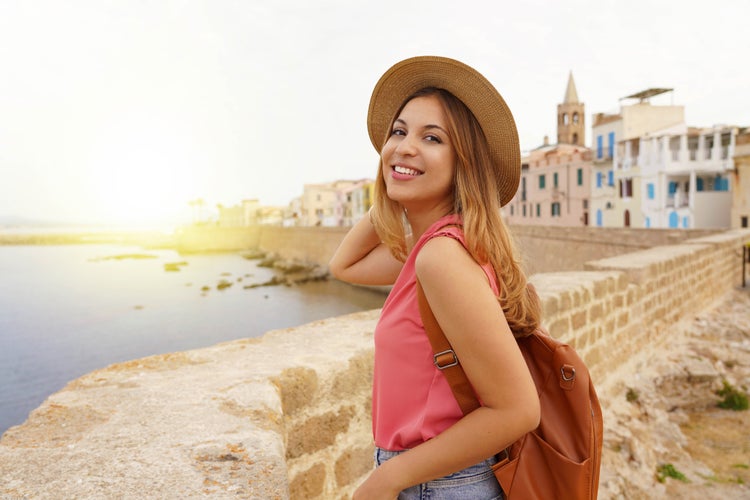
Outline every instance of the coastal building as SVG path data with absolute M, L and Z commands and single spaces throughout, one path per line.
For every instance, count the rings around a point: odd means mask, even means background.
M 339 225 L 348 226 L 352 226 L 364 216 L 365 216 L 372 205 L 374 197 L 374 181 L 369 179 L 364 179 L 340 191 L 337 206 L 337 210 L 340 214 L 339 221 Z
M 641 207 L 642 194 L 639 179 L 641 175 L 638 163 L 640 138 L 648 133 L 666 129 L 684 124 L 684 106 L 674 105 L 654 105 L 651 101 L 654 97 L 670 95 L 673 89 L 659 88 L 651 88 L 625 97 L 620 100 L 630 102 L 621 105 L 618 113 L 599 113 L 594 115 L 592 133 L 594 156 L 594 165 L 592 172 L 594 179 L 591 196 L 594 225 L 608 227 L 645 227 L 646 222 Z
M 732 191 L 731 228 L 746 228 L 750 227 L 750 128 L 745 128 L 738 133 L 735 140 L 734 163 L 734 167 L 732 179 Z
M 598 227 L 615 227 L 618 223 L 620 215 L 615 211 L 615 200 L 617 196 L 617 191 L 615 187 L 614 168 L 614 161 L 616 149 L 615 137 L 622 137 L 622 117 L 618 114 L 609 114 L 599 113 L 594 116 L 594 122 L 592 126 L 592 135 L 594 142 L 592 153 L 591 185 L 590 202 L 590 210 L 592 217 L 591 225 Z
M 671 228 L 727 228 L 731 226 L 732 195 L 730 188 L 731 175 L 734 171 L 734 151 L 738 127 L 720 126 L 698 129 L 681 124 L 664 130 L 645 134 L 637 140 L 636 151 L 626 151 L 623 161 L 640 166 L 639 184 L 643 194 L 641 209 L 644 220 L 644 227 Z
M 521 176 L 519 189 L 511 201 L 504 209 L 504 215 L 509 224 L 584 226 L 589 225 L 589 200 L 591 189 L 592 154 L 590 149 L 584 146 L 585 138 L 585 108 L 583 103 L 579 101 L 572 73 L 570 73 L 563 102 L 557 106 L 557 132 L 558 144 L 551 145 L 546 136 L 543 145 L 523 155 Z
M 366 179 L 360 180 L 338 180 L 330 183 L 305 185 L 300 205 L 299 214 L 300 225 L 307 226 L 338 226 L 351 225 L 363 215 L 369 208 L 372 198 L 371 185 L 373 181 Z
M 259 200 L 255 199 L 244 199 L 240 204 L 229 207 L 225 207 L 221 204 L 217 205 L 218 213 L 217 225 L 220 227 L 245 227 L 255 225 L 259 223 L 259 213 L 260 207 Z

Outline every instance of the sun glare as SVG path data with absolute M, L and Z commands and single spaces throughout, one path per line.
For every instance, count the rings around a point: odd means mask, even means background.
M 188 201 L 196 196 L 196 187 L 194 183 L 194 166 L 191 162 L 190 138 L 176 136 L 177 127 L 171 127 L 166 124 L 158 126 L 145 120 L 132 119 L 101 133 L 90 161 L 93 174 L 90 187 L 97 202 L 97 213 L 94 218 L 105 224 L 136 226 L 171 226 L 186 222 L 183 217 L 191 212 Z M 135 121 L 140 127 L 133 127 Z
M 132 159 L 128 164 L 120 163 L 111 167 L 98 180 L 96 188 L 96 196 L 98 200 L 98 211 L 94 218 L 102 223 L 129 226 L 171 226 L 185 222 L 182 216 L 190 211 L 188 201 L 191 197 L 190 179 L 186 179 L 186 174 L 166 163 Z

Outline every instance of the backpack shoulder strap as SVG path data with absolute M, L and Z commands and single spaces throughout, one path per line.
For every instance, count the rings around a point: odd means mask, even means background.
M 468 379 L 457 357 L 430 307 L 418 278 L 416 282 L 418 300 L 421 318 L 434 353 L 434 364 L 445 376 L 464 415 L 469 413 L 478 408 L 480 404 Z

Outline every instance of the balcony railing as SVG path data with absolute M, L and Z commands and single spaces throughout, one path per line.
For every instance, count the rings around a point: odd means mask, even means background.
M 676 208 L 687 207 L 689 204 L 689 200 L 687 194 L 677 193 L 673 193 L 668 195 L 666 202 L 666 207 L 672 208 Z

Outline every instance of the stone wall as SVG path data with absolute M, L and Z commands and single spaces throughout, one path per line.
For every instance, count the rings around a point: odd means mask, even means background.
M 518 246 L 524 256 L 527 273 L 532 274 L 562 271 L 583 270 L 586 262 L 610 257 L 657 246 L 675 244 L 689 239 L 716 233 L 716 230 L 683 230 L 661 229 L 617 228 L 542 226 L 519 226 L 511 227 Z
M 512 230 L 519 248 L 525 256 L 527 273 L 532 274 L 555 271 L 583 270 L 586 262 L 661 245 L 674 244 L 688 239 L 715 233 L 715 230 L 686 230 L 537 226 L 512 226 Z M 194 227 L 183 230 L 177 237 L 176 246 L 183 251 L 197 251 L 259 249 L 280 255 L 288 259 L 296 259 L 325 266 L 349 227 L 298 227 L 256 226 L 247 228 Z
M 263 226 L 258 245 L 261 250 L 281 255 L 288 259 L 296 259 L 321 265 L 327 266 L 328 262 L 346 233 L 351 228 L 345 227 L 298 227 L 288 228 L 272 226 Z
M 262 226 L 227 228 L 212 226 L 189 226 L 178 230 L 174 237 L 174 245 L 179 251 L 188 252 L 233 251 L 258 248 L 261 234 Z
M 155 497 L 346 499 L 372 466 L 369 393 L 372 364 L 372 335 L 378 311 L 370 311 L 267 334 L 261 339 L 231 342 L 212 347 L 121 364 L 85 376 L 49 398 L 23 425 L 9 430 L 0 441 L 0 498 L 133 497 L 146 490 Z M 607 374 L 639 350 L 663 348 L 673 329 L 741 284 L 741 244 L 750 239 L 750 230 L 736 230 L 686 240 L 585 263 L 582 270 L 537 274 L 532 277 L 543 301 L 544 321 L 552 334 L 574 345 L 588 364 L 601 396 L 608 390 Z

